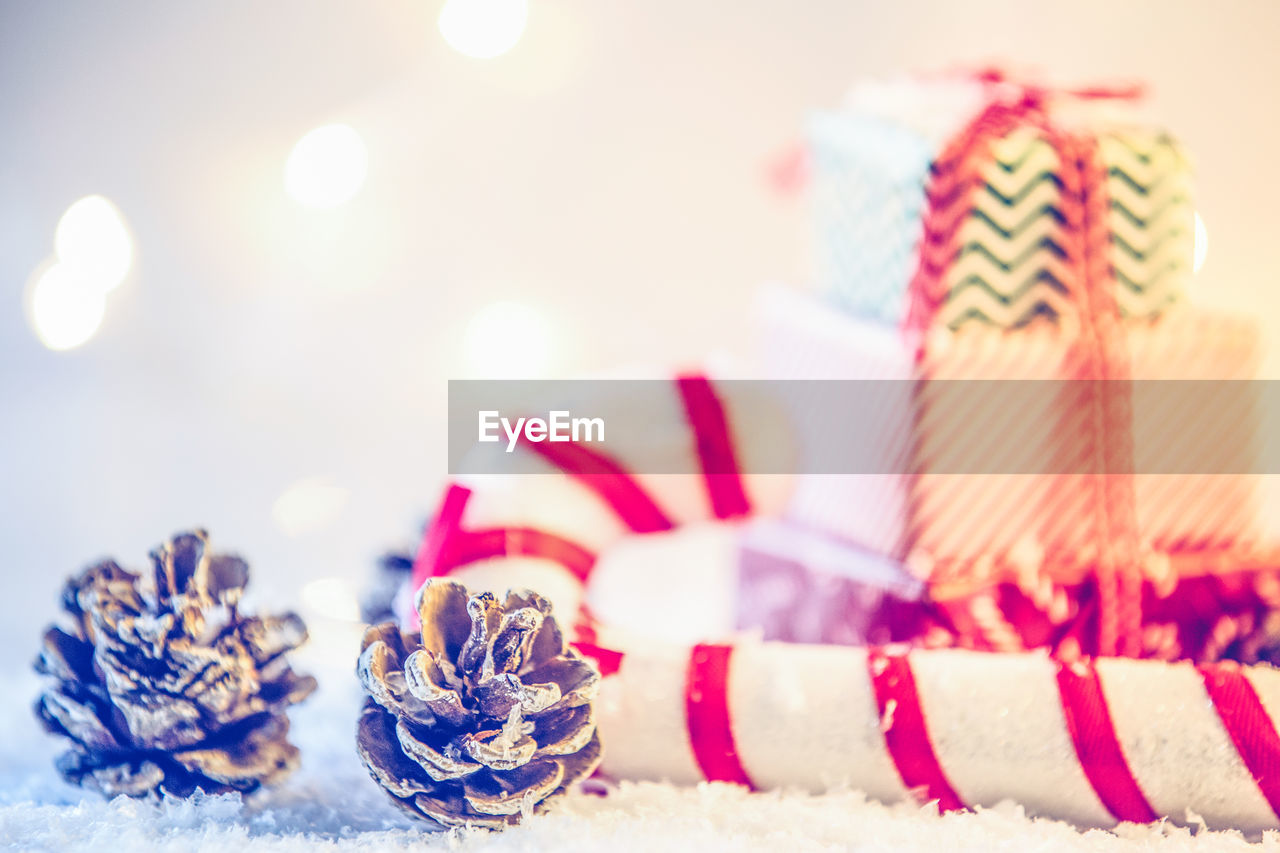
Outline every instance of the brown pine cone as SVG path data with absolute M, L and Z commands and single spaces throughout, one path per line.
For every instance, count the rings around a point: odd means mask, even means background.
M 529 591 L 509 591 L 503 603 L 489 593 L 472 594 L 455 582 L 436 578 L 424 585 L 417 600 L 422 624 L 421 641 L 390 623 L 368 628 L 356 671 L 369 696 L 358 725 L 357 748 L 372 777 L 404 808 L 445 828 L 470 824 L 500 829 L 542 809 L 547 801 L 593 773 L 602 755 L 591 704 L 599 689 L 600 676 L 595 664 L 568 646 L 545 600 Z
M 317 686 L 313 677 L 294 674 L 284 655 L 306 640 L 306 629 L 299 616 L 245 617 L 237 606 L 248 577 L 248 565 L 239 557 L 207 553 L 208 534 L 200 530 L 176 536 L 151 553 L 152 575 L 145 578 L 106 560 L 65 583 L 62 606 L 72 619 L 71 631 L 49 627 L 35 669 L 58 680 L 40 697 L 35 709 L 48 731 L 71 739 L 72 746 L 56 763 L 66 780 L 97 789 L 107 796 L 189 795 L 199 788 L 208 793 L 249 792 L 283 778 L 298 765 L 298 750 L 287 742 L 287 708 L 308 696 Z

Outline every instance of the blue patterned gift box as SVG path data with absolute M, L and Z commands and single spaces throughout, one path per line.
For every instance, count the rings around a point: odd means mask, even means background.
M 816 237 L 816 275 L 829 302 L 857 316 L 896 325 L 902 314 L 907 285 L 915 269 L 926 180 L 934 151 L 931 141 L 908 130 L 865 117 L 840 113 L 826 113 L 815 116 L 809 123 L 813 183 L 811 204 Z

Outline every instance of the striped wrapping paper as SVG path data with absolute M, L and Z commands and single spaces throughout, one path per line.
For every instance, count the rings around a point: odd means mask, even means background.
M 596 712 L 605 751 L 603 772 L 621 779 L 662 779 L 689 784 L 709 778 L 763 788 L 823 789 L 846 784 L 883 800 L 936 801 L 943 810 L 1015 800 L 1031 812 L 1091 826 L 1159 819 L 1255 832 L 1280 826 L 1280 741 L 1275 728 L 1280 709 L 1280 671 L 1270 667 L 1103 659 L 1062 664 L 1044 654 L 992 654 L 958 651 L 900 651 L 822 646 L 749 643 L 635 650 L 607 663 L 618 672 L 605 679 Z
M 1260 495 L 1258 477 L 1227 475 L 1198 475 L 1178 476 L 1143 474 L 1133 477 L 1139 527 L 1156 550 L 1220 546 L 1232 543 L 1255 543 L 1259 536 Z M 1225 385 L 1215 392 L 1202 385 L 1200 394 L 1212 395 L 1213 419 L 1207 408 L 1196 410 L 1184 405 L 1160 407 L 1135 399 L 1133 431 L 1134 465 L 1138 470 L 1157 470 L 1170 461 L 1196 461 L 1205 470 L 1252 471 L 1260 452 L 1261 416 L 1257 402 Z M 1248 318 L 1188 311 L 1171 314 L 1168 321 L 1132 323 L 1126 333 L 1132 377 L 1137 380 L 1255 380 L 1263 353 L 1257 325 Z M 1199 461 L 1186 445 L 1170 441 L 1168 423 L 1177 423 L 1181 435 L 1201 437 L 1225 421 L 1236 427 L 1214 446 L 1220 455 Z M 1136 386 L 1137 395 L 1159 394 L 1156 386 Z
M 908 562 L 927 575 L 938 563 L 963 564 L 1017 557 L 1018 562 L 1042 560 L 1047 553 L 1083 566 L 1096 558 L 1097 543 L 1102 540 L 1094 475 L 930 474 L 930 463 L 943 470 L 958 452 L 977 452 L 990 442 L 1008 442 L 1016 437 L 993 434 L 984 418 L 1000 400 L 972 392 L 1003 393 L 993 386 L 950 384 L 928 386 L 912 411 L 882 413 L 880 421 L 863 429 L 890 460 L 910 454 L 917 476 L 812 476 L 799 478 L 787 515 L 799 523 Z M 1079 375 L 1081 355 L 1070 328 L 1040 323 L 1017 331 L 973 327 L 956 334 L 937 329 L 922 339 L 857 320 L 781 286 L 763 291 L 756 306 L 762 368 L 770 377 L 800 379 L 1056 380 Z M 1258 477 L 1241 474 L 1195 475 L 1140 474 L 1132 478 L 1139 546 L 1154 551 L 1217 549 L 1252 543 L 1257 539 Z M 1135 379 L 1237 380 L 1254 378 L 1260 345 L 1252 322 L 1182 307 L 1153 320 L 1126 322 L 1124 339 L 1130 376 Z M 1186 458 L 1187 449 L 1171 438 L 1170 423 L 1177 423 L 1203 447 L 1204 413 L 1182 410 L 1190 395 L 1169 394 L 1167 407 L 1158 395 L 1137 405 L 1131 436 L 1136 469 L 1155 470 L 1172 461 L 1236 471 L 1250 471 L 1255 460 L 1259 413 L 1244 393 L 1224 389 L 1222 401 L 1238 409 L 1222 442 L 1223 456 L 1209 461 Z M 1026 412 L 1026 427 L 1016 436 L 1028 460 L 1093 454 L 1084 386 L 1059 383 L 1060 399 L 1026 397 L 1045 408 Z M 1215 423 L 1227 422 L 1218 408 Z
M 1076 314 L 1081 306 L 1071 297 L 1079 278 L 1070 260 L 1078 226 L 1067 212 L 1073 202 L 1059 135 L 1041 124 L 1038 113 L 1018 114 L 998 130 L 975 178 L 964 161 L 949 158 L 947 144 L 988 102 L 1005 100 L 1015 107 L 1023 92 L 977 78 L 935 77 L 868 83 L 854 89 L 844 110 L 816 115 L 809 128 L 818 281 L 826 299 L 851 313 L 893 326 L 904 320 L 912 275 L 922 264 L 942 267 L 937 324 L 954 329 L 970 325 L 1019 326 L 1037 317 L 1059 318 Z M 1122 317 L 1153 317 L 1180 296 L 1192 271 L 1194 211 L 1190 165 L 1175 140 L 1160 130 L 1139 126 L 1112 103 L 1088 102 L 1068 94 L 1047 102 L 1044 111 L 1063 127 L 1095 141 L 1107 201 L 1108 259 L 1115 273 L 1114 297 Z M 920 239 L 927 194 L 946 240 Z
M 761 377 L 786 380 L 878 380 L 907 381 L 915 376 L 914 341 L 892 329 L 851 318 L 843 313 L 825 308 L 816 300 L 781 285 L 770 285 L 760 289 L 751 310 Z M 829 532 L 882 554 L 899 555 L 905 542 L 909 498 L 907 478 L 897 473 L 854 476 L 830 475 L 796 477 L 786 514 L 803 524 Z M 886 464 L 886 470 L 906 470 L 912 445 L 913 411 L 905 408 L 868 412 L 857 433 Z M 823 460 L 807 458 L 818 451 L 804 438 L 809 426 L 798 412 L 795 423 L 799 451 L 805 458 L 800 470 L 820 471 Z

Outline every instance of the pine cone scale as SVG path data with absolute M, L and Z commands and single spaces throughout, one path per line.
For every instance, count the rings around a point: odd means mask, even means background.
M 362 652 L 357 664 L 357 676 L 371 699 L 392 714 L 409 718 L 424 725 L 431 725 L 436 721 L 429 706 L 408 690 L 407 679 L 401 668 L 400 659 L 389 645 L 381 640 L 376 640 Z
M 44 635 L 42 648 L 35 666 L 37 672 L 65 680 L 84 680 L 90 678 L 93 672 L 93 656 L 91 647 L 59 628 L 51 627 Z
M 238 631 L 237 636 L 258 666 L 263 667 L 286 654 L 305 642 L 307 635 L 307 628 L 299 616 L 289 613 L 278 617 L 255 617 L 245 620 Z
M 567 786 L 579 783 L 590 777 L 597 770 L 602 758 L 602 746 L 598 732 L 593 732 L 592 736 L 585 747 L 575 754 L 558 758 L 559 763 L 565 768 L 565 776 L 563 784 Z
M 67 780 L 79 784 L 86 784 L 110 798 L 119 795 L 132 796 L 144 796 L 157 788 L 164 781 L 165 773 L 157 764 L 149 761 L 129 762 L 95 766 L 83 751 L 76 749 L 63 754 L 55 764 Z
M 450 827 L 474 826 L 492 829 L 501 829 L 510 824 L 510 818 L 503 816 L 495 816 L 474 810 L 462 796 L 444 799 L 424 794 L 418 794 L 410 801 L 401 803 L 406 809 L 419 818 L 424 816 L 445 828 Z M 463 820 L 459 818 L 459 814 L 467 814 Z
M 456 677 L 451 678 L 445 668 L 425 650 L 417 650 L 404 659 L 403 672 L 407 689 L 416 698 L 421 701 L 434 716 L 452 725 L 461 725 L 468 716 L 457 689 L 448 685 L 452 682 L 462 686 Z
M 574 754 L 583 749 L 591 739 L 596 729 L 593 710 L 590 705 L 582 705 L 568 710 L 560 716 L 539 719 L 535 732 L 540 747 L 537 753 L 538 758 Z
M 76 732 L 79 739 L 88 749 L 99 750 L 118 750 L 121 746 L 116 737 L 100 719 L 96 710 L 92 705 L 80 702 L 62 693 L 46 693 L 39 701 L 38 713 L 50 730 L 65 733 Z M 53 722 L 57 728 L 48 727 L 48 722 Z
M 600 688 L 600 676 L 596 667 L 571 648 L 567 648 L 560 656 L 544 663 L 531 671 L 528 676 L 529 680 L 538 683 L 550 683 L 558 686 L 562 695 L 559 703 L 560 707 L 572 707 L 588 703 L 594 699 Z
M 318 687 L 318 681 L 311 675 L 300 675 L 291 669 L 287 669 L 281 676 L 263 684 L 259 689 L 256 706 L 259 710 L 274 713 L 282 711 L 288 707 L 299 703 L 312 694 Z
M 462 750 L 475 761 L 493 770 L 507 771 L 523 767 L 532 760 L 538 749 L 538 744 L 529 735 L 533 728 L 533 723 L 521 723 L 519 715 L 513 712 L 508 721 L 501 729 L 464 735 L 461 742 Z
M 249 570 L 247 562 L 241 558 L 233 555 L 214 555 L 209 559 L 207 574 L 207 593 L 220 603 L 234 606 L 239 600 L 244 588 L 248 584 Z
M 540 762 L 521 766 L 504 778 L 496 775 L 487 775 L 464 785 L 466 801 L 474 810 L 483 814 L 498 816 L 510 816 L 520 814 L 523 810 L 544 799 L 561 785 L 564 774 L 563 767 L 555 762 Z
M 546 710 L 560 701 L 562 697 L 559 686 L 553 683 L 539 684 L 522 684 L 519 678 L 511 674 L 504 674 L 493 679 L 488 683 L 477 686 L 476 693 L 482 712 L 491 717 L 506 717 L 514 707 L 519 707 L 523 713 L 533 714 Z
M 405 720 L 397 720 L 395 732 L 397 739 L 405 755 L 414 760 L 434 781 L 441 782 L 459 779 L 483 769 L 483 764 L 465 760 L 461 755 L 451 756 L 449 752 L 458 753 L 457 748 L 438 750 L 414 735 Z
M 424 587 L 418 606 L 422 628 L 421 641 L 422 648 L 431 651 L 438 657 L 451 661 L 459 660 L 464 646 L 472 633 L 472 623 L 467 614 L 468 599 L 465 588 L 455 584 L 433 584 Z M 437 618 L 437 614 L 444 614 L 447 618 Z
M 206 736 L 201 724 L 204 718 L 195 703 L 168 693 L 150 693 L 137 689 L 128 694 L 112 689 L 113 703 L 123 716 L 133 744 L 140 747 L 168 750 L 192 746 L 200 742 Z
M 185 751 L 174 755 L 174 760 L 188 770 L 231 787 L 236 787 L 246 784 L 271 784 L 296 769 L 300 758 L 299 751 L 285 740 L 288 729 L 287 718 L 272 717 L 248 732 L 244 737 L 229 738 L 227 743 L 202 749 Z

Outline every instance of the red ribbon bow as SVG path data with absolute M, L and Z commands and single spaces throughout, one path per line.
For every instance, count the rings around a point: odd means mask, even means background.
M 1134 101 L 1145 97 L 1145 87 L 1139 83 L 1122 83 L 1069 88 L 1054 86 L 1017 77 L 998 67 L 993 66 L 967 72 L 967 76 L 978 82 L 995 87 L 1001 86 L 1010 87 L 1028 107 L 1041 108 L 1046 102 L 1057 97 L 1085 100 L 1117 100 Z

